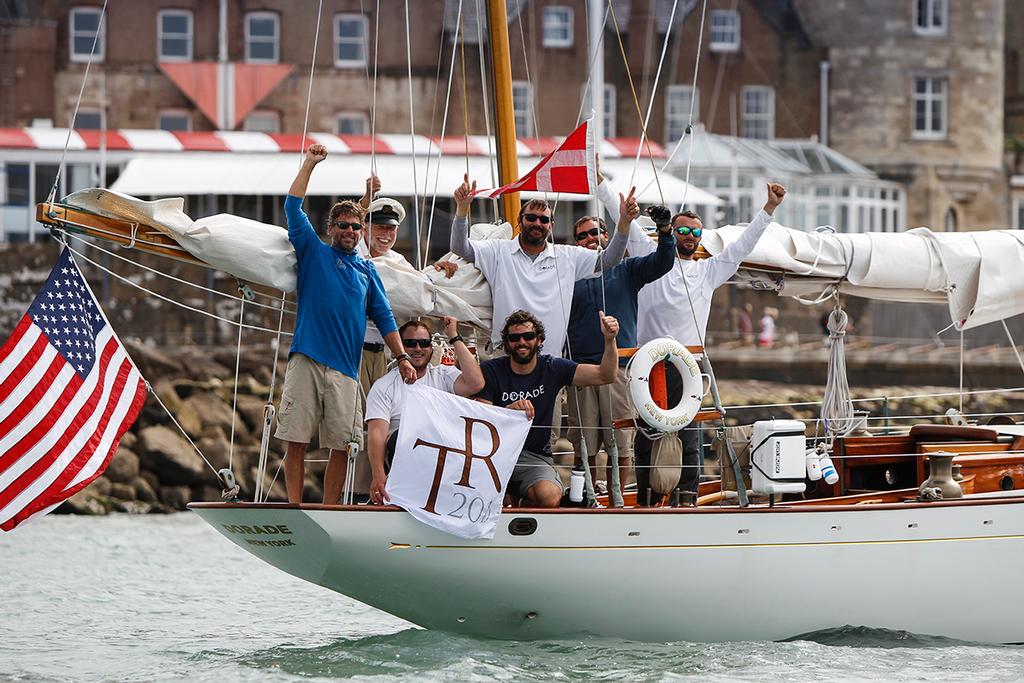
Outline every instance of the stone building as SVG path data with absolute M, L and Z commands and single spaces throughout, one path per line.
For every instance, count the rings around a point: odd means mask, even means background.
M 829 66 L 829 145 L 878 172 L 882 177 L 903 182 L 908 188 L 907 227 L 924 225 L 940 231 L 1000 227 L 1008 225 L 1007 181 L 1003 160 L 1004 26 L 1006 15 L 1005 0 L 795 0 L 797 9 L 813 41 L 826 47 Z

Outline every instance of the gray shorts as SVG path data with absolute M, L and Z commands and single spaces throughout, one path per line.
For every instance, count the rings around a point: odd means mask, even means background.
M 509 495 L 520 498 L 526 498 L 528 492 L 531 487 L 541 481 L 550 481 L 561 489 L 563 485 L 559 476 L 554 468 L 551 456 L 545 456 L 525 449 L 520 455 L 515 466 L 506 490 Z

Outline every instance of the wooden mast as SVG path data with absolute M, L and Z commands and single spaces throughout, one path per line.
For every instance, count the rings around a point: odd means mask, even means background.
M 499 174 L 499 184 L 504 185 L 513 182 L 519 178 L 512 86 L 512 77 L 506 0 L 487 0 L 487 13 L 492 62 Z M 510 193 L 501 196 L 502 207 L 504 216 L 512 225 L 515 232 L 521 205 L 519 193 Z

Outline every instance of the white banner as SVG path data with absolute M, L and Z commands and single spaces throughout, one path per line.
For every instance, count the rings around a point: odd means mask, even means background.
M 522 411 L 495 407 L 414 383 L 407 388 L 394 458 L 386 486 L 389 502 L 403 508 L 420 521 L 463 538 L 493 538 L 501 511 L 506 486 L 520 454 L 531 424 Z

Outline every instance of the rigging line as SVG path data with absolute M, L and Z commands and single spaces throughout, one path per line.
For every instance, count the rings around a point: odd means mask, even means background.
M 697 83 L 702 54 L 702 47 L 705 24 L 707 5 L 707 0 L 704 0 L 702 7 L 701 19 L 698 38 L 697 53 L 691 88 L 691 94 L 690 109 L 687 130 L 692 131 L 692 127 L 694 122 L 694 111 L 696 98 L 692 95 L 696 93 Z M 680 210 L 684 208 L 689 188 L 690 176 L 693 154 L 694 138 L 691 133 L 690 140 L 690 149 L 688 154 L 684 181 L 685 181 L 683 198 L 680 204 Z
M 529 97 L 532 126 L 532 137 L 539 137 L 539 125 L 536 110 L 536 97 L 534 96 L 537 89 L 533 80 L 531 73 L 527 51 L 525 34 L 522 17 L 523 13 L 521 9 L 517 14 L 517 21 L 520 35 L 526 79 L 530 86 L 530 97 Z
M 486 60 L 484 46 L 483 27 L 484 15 L 482 5 L 482 0 L 475 0 L 477 32 L 483 114 L 487 142 L 488 168 L 492 187 L 498 187 L 497 177 L 496 158 L 494 151 L 490 121 L 488 89 L 488 83 L 486 75 Z M 496 220 L 499 214 L 499 200 L 495 197 L 491 202 L 493 214 Z
M 374 55 L 373 74 L 371 100 L 371 143 L 370 147 L 371 165 L 371 175 L 376 175 L 377 170 L 376 163 L 376 102 L 378 78 L 378 60 L 380 16 L 380 0 L 376 0 L 375 16 Z M 371 236 L 368 235 L 368 243 Z M 370 196 L 371 202 L 374 197 Z
M 633 186 L 643 146 L 646 140 L 647 130 L 655 101 L 666 54 L 672 33 L 672 29 L 677 8 L 678 0 L 673 0 L 666 36 L 662 48 L 649 100 L 646 114 L 643 121 L 641 142 L 637 149 L 630 179 L 629 186 Z M 651 33 L 653 33 L 654 13 L 651 12 Z M 645 52 L 645 71 L 644 76 L 646 81 L 646 63 L 649 50 Z M 691 96 L 691 104 L 694 97 Z
M 416 221 L 415 230 L 415 266 L 417 270 L 421 269 L 420 225 L 416 209 L 419 203 L 418 194 L 417 162 L 413 86 L 411 62 L 411 38 L 410 21 L 409 0 L 404 0 L 404 13 L 406 37 L 407 75 L 409 103 L 410 141 L 412 156 L 412 170 L 413 180 L 412 215 Z
M 466 61 L 465 52 L 465 20 L 461 20 L 460 40 L 461 77 L 462 83 L 462 104 L 464 124 L 464 132 L 465 166 L 467 176 L 470 172 L 469 135 L 469 124 L 468 101 Z
M 305 109 L 302 135 L 299 153 L 298 152 L 300 168 L 304 160 L 306 135 L 308 130 L 308 123 L 314 78 L 314 74 L 322 13 L 323 0 L 319 0 L 318 10 L 310 68 L 310 72 Z
M 68 245 L 67 248 L 82 259 L 99 269 L 111 275 L 124 283 L 171 304 L 232 325 L 238 325 L 239 323 L 195 307 L 187 305 L 148 289 L 117 273 L 113 272 L 96 261 L 88 257 L 83 253 Z M 275 334 L 276 330 L 249 324 L 243 324 L 246 329 Z M 284 336 L 292 336 L 292 333 L 280 332 Z
M 441 144 L 439 151 L 437 169 L 434 180 L 434 189 L 431 204 L 431 211 L 428 221 L 426 242 L 424 246 L 424 256 L 423 263 L 428 263 L 431 245 L 432 229 L 435 213 L 437 197 L 437 189 L 441 173 L 441 164 L 444 154 L 444 145 Z M 441 139 L 443 143 L 446 131 L 446 127 L 453 81 L 455 62 L 457 51 L 456 46 L 453 41 L 453 47 L 443 114 L 441 130 Z M 462 22 L 462 12 L 463 0 L 459 0 L 456 30 L 457 35 Z
M 244 296 L 240 296 L 239 324 L 236 347 L 236 358 L 233 389 L 232 418 L 229 443 L 229 456 L 228 469 L 232 471 L 235 430 L 236 423 L 238 419 L 237 405 L 238 391 L 238 379 L 240 366 L 242 333 L 244 320 L 244 316 L 245 300 Z
M 443 30 L 439 43 L 438 56 L 432 101 L 431 122 L 429 132 L 429 140 L 433 141 L 436 128 L 437 98 L 443 60 L 444 47 L 447 41 Z M 417 230 L 421 231 L 425 222 L 426 206 L 429 184 L 430 167 L 433 154 L 433 145 L 431 141 L 428 145 L 427 161 L 425 170 L 424 185 L 418 217 Z M 440 166 L 440 158 L 437 165 Z
M 107 0 L 104 0 L 90 52 L 83 75 L 79 92 L 68 129 L 54 181 L 47 198 L 47 203 L 52 203 L 55 199 L 71 138 L 74 131 L 80 106 L 98 42 L 100 36 L 103 32 Z
M 581 99 L 576 121 L 577 126 L 582 123 L 583 117 L 583 112 L 588 102 L 592 100 L 592 96 L 589 95 L 593 80 L 593 72 L 598 56 L 602 51 L 596 48 L 590 59 L 587 79 L 581 92 Z M 597 48 L 603 47 L 605 29 L 607 28 L 608 14 L 608 10 L 606 9 L 602 25 L 602 29 L 597 41 Z M 599 145 L 599 140 L 594 142 Z
M 79 235 L 70 232 L 60 231 L 65 235 L 73 238 L 88 246 L 108 255 L 154 274 L 172 280 L 181 284 L 205 291 L 226 298 L 235 299 L 233 295 L 197 284 L 141 264 L 91 242 Z M 250 303 L 255 306 L 276 311 L 279 307 L 255 302 Z M 269 298 L 269 295 L 253 292 L 258 296 Z
M 1018 350 L 1013 338 L 1005 321 L 1005 318 L 1000 321 L 1009 340 L 1013 351 L 1023 372 L 1024 370 L 1024 362 Z
M 620 52 L 639 122 L 641 126 L 643 145 L 646 145 L 652 168 L 657 186 L 661 204 L 665 205 L 665 200 L 648 138 L 646 132 L 646 127 L 631 73 L 616 15 L 611 0 L 607 0 L 608 6 L 613 23 Z
M 964 332 L 961 328 L 960 332 L 959 355 L 959 412 L 963 414 L 963 399 L 964 377 Z

